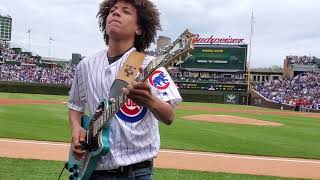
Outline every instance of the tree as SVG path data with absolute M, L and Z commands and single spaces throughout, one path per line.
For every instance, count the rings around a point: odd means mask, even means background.
M 273 70 L 282 70 L 283 68 L 281 66 L 277 65 L 272 65 L 271 68 Z

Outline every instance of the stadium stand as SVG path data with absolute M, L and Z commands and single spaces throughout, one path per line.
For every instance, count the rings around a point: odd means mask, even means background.
M 75 65 L 71 65 L 65 68 L 57 67 L 50 68 L 34 66 L 21 66 L 15 65 L 1 64 L 0 67 L 0 80 L 3 81 L 10 81 L 31 82 L 47 83 L 58 84 L 71 84 L 74 75 Z
M 296 111 L 308 111 L 312 109 L 320 110 L 320 70 L 317 63 L 318 58 L 309 56 L 287 56 L 285 60 L 285 64 L 287 67 L 291 67 L 290 72 L 288 72 L 295 76 L 291 77 L 293 78 L 287 77 L 283 79 L 273 80 L 268 82 L 256 85 L 255 88 L 261 95 L 270 100 L 276 102 L 285 104 L 290 105 L 294 107 Z M 310 66 L 312 68 L 310 71 Z
M 18 53 L 8 47 L 8 45 L 0 42 L 0 60 L 3 64 L 5 60 L 6 61 L 19 62 L 24 64 L 35 65 L 37 61 L 34 57 L 30 57 L 27 53 L 18 52 Z
M 291 56 L 287 56 L 286 59 L 288 60 L 290 64 L 298 64 L 309 65 L 313 65 L 315 64 L 315 60 L 317 59 L 314 55 L 313 57 L 309 56 L 297 56 L 289 55 Z
M 46 83 L 59 84 L 71 84 L 74 75 L 75 65 L 67 65 L 66 67 L 54 66 L 50 66 L 52 67 L 47 66 L 41 67 L 37 65 L 37 60 L 33 57 L 25 53 L 18 52 L 18 53 L 11 49 L 5 43 L 0 43 L 0 81 L 9 81 L 32 82 Z
M 320 110 L 320 70 L 318 66 L 319 58 L 308 56 L 287 56 L 285 62 L 288 67 L 294 67 L 296 66 L 305 67 L 302 71 L 296 74 L 293 78 L 271 79 L 263 83 L 254 85 L 254 89 L 261 95 L 272 102 L 289 105 L 295 108 L 296 110 L 307 111 L 311 109 L 315 109 Z M 10 81 L 31 82 L 57 84 L 66 84 L 70 85 L 72 82 L 76 65 L 71 64 L 71 63 L 65 66 L 55 66 L 45 67 L 39 66 L 39 64 L 35 58 L 26 54 L 18 53 L 8 47 L 7 45 L 0 43 L 0 81 Z M 229 84 L 245 84 L 246 80 L 242 73 L 210 72 L 183 72 L 173 69 L 170 73 L 174 80 L 178 82 L 214 83 Z M 316 70 L 308 71 L 308 67 L 316 67 Z M 8 62 L 21 62 L 19 64 L 6 63 Z M 148 52 L 148 54 L 156 55 L 153 52 Z

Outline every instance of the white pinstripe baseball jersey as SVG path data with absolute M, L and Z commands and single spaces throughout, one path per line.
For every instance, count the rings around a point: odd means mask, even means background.
M 97 170 L 110 169 L 114 169 L 118 167 L 133 164 L 154 158 L 159 151 L 160 145 L 160 139 L 158 127 L 158 121 L 148 109 L 144 107 L 139 107 L 129 99 L 121 108 L 121 110 L 111 119 L 109 140 L 110 144 L 110 152 L 105 156 L 100 158 L 97 164 Z M 92 56 L 83 59 L 77 66 L 73 83 L 69 95 L 68 108 L 82 112 L 88 111 L 89 114 L 93 114 L 97 106 L 103 98 L 108 99 L 110 88 L 118 73 L 122 65 L 129 55 L 136 48 L 132 48 L 127 52 L 118 60 L 110 65 L 108 61 L 107 50 L 104 50 Z M 152 93 L 164 101 L 170 101 L 170 104 L 174 107 L 183 100 L 182 99 L 174 83 L 165 68 L 159 68 L 149 76 L 148 81 L 152 88 Z M 142 66 L 146 66 L 154 57 L 146 56 Z

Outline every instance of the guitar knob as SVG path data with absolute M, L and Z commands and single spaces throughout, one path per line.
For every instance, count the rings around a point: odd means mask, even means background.
M 78 172 L 75 172 L 73 176 L 77 178 L 79 176 Z
M 71 168 L 70 167 L 69 172 L 73 172 L 74 170 L 75 169 Z
M 77 170 L 78 169 L 78 165 L 76 164 L 74 164 L 73 167 L 73 169 Z
M 69 180 L 74 180 L 74 178 L 71 174 L 69 177 Z

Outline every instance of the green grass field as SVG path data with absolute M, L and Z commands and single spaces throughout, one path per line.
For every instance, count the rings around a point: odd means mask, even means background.
M 312 118 L 304 118 L 299 116 L 269 115 L 253 115 L 245 113 L 234 113 L 182 110 L 177 110 L 175 122 L 170 127 L 160 123 L 161 143 L 161 148 L 192 150 L 214 152 L 218 152 L 269 156 L 294 157 L 320 159 L 320 145 L 318 141 L 320 138 L 320 119 Z M 0 137 L 26 139 L 56 141 L 61 141 L 68 142 L 70 138 L 70 132 L 68 123 L 67 110 L 66 105 L 20 105 L 0 106 Z M 219 114 L 240 116 L 282 123 L 285 126 L 279 127 L 270 127 L 247 125 L 237 125 L 218 123 L 199 122 L 183 120 L 181 117 L 187 115 L 194 115 L 197 114 Z M 0 97 L 46 99 L 67 99 L 63 96 L 56 96 L 21 94 L 10 94 L 0 93 Z M 199 103 L 184 103 L 188 105 L 194 104 L 200 106 L 217 107 L 221 106 L 225 107 L 234 108 L 234 105 L 223 105 Z M 243 108 L 246 106 L 235 106 L 239 108 Z
M 0 92 L 0 99 L 26 99 L 43 100 L 66 100 L 69 98 L 66 96 L 51 95 L 35 94 L 30 94 L 14 93 L 6 93 Z
M 13 179 L 34 180 L 50 180 L 57 179 L 60 173 L 63 166 L 63 162 L 53 161 L 27 160 L 17 159 L 0 158 L 0 179 L 9 180 Z M 240 174 L 213 173 L 205 172 L 190 171 L 180 170 L 158 169 L 154 169 L 153 179 L 158 180 L 214 180 L 277 180 L 295 180 L 290 178 L 284 178 L 264 176 L 238 175 Z M 68 175 L 65 170 L 61 179 L 68 179 Z
M 183 105 L 194 106 L 204 107 L 221 108 L 227 108 L 238 109 L 247 110 L 245 109 L 252 110 L 257 110 L 264 111 L 262 110 L 271 111 L 279 111 L 277 110 L 264 108 L 252 106 L 239 105 L 225 104 L 206 103 L 194 102 L 183 102 Z
M 204 151 L 267 156 L 290 157 L 295 157 L 316 159 L 320 159 L 320 145 L 318 141 L 320 138 L 320 118 L 307 118 L 291 115 L 282 115 L 272 114 L 254 115 L 245 113 L 245 109 L 266 110 L 270 111 L 272 110 L 253 107 L 217 104 L 197 103 L 193 103 L 185 102 L 184 105 L 212 107 L 234 109 L 244 109 L 243 113 L 218 112 L 183 110 L 176 110 L 176 118 L 174 123 L 170 127 L 160 123 L 161 144 L 161 148 Z M 69 142 L 70 136 L 70 132 L 68 122 L 67 107 L 64 103 L 60 105 L 20 105 L 0 106 L 0 137 L 5 138 L 11 138 Z M 27 160 L 18 160 L 14 159 L 0 158 L 0 179 L 56 179 L 62 166 L 62 162 Z M 156 180 L 169 179 L 225 179 L 229 180 L 238 179 L 246 179 L 250 180 L 259 179 L 265 180 L 282 179 L 286 178 L 241 175 L 217 173 L 155 169 L 154 176 Z M 232 115 L 282 123 L 285 126 L 277 127 L 270 127 L 247 125 L 237 125 L 218 123 L 199 122 L 183 120 L 183 116 L 198 114 L 215 114 Z M 0 99 L 22 99 L 67 100 L 67 96 L 16 94 L 0 93 Z

